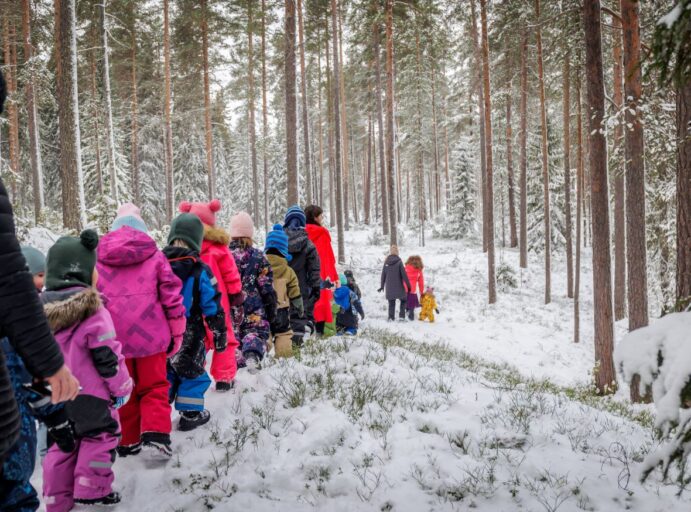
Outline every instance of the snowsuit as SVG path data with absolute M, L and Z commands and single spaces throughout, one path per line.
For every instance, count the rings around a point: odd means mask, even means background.
M 121 446 L 130 446 L 138 444 L 146 437 L 153 441 L 169 442 L 171 427 L 171 409 L 168 399 L 168 382 L 166 372 L 166 353 L 171 347 L 171 339 L 180 339 L 185 329 L 185 311 L 180 293 L 181 283 L 172 271 L 166 258 L 149 235 L 127 225 L 102 237 L 99 244 L 97 268 L 99 275 L 97 287 L 106 299 L 106 307 L 111 315 L 129 372 L 134 382 L 134 389 L 128 402 L 119 411 L 122 430 Z
M 355 292 L 351 290 L 348 286 L 342 286 L 334 292 L 335 301 L 340 307 L 336 322 L 336 326 L 338 335 L 348 334 L 356 336 L 359 323 L 358 314 L 364 319 L 364 312 L 360 300 Z
M 75 499 L 97 499 L 111 494 L 114 477 L 112 469 L 120 431 L 117 411 L 113 405 L 113 398 L 128 396 L 132 389 L 132 384 L 110 314 L 105 308 L 97 291 L 89 287 L 75 287 L 56 291 L 45 292 L 42 296 L 46 315 L 68 365 L 82 386 L 79 396 L 73 401 L 66 403 L 65 408 L 74 431 L 76 448 L 73 452 L 65 453 L 55 444 L 50 448 L 43 464 L 44 485 L 43 492 L 47 512 L 61 512 L 71 510 Z
M 420 307 L 420 303 L 418 297 L 418 289 L 421 295 L 425 291 L 423 270 L 417 268 L 412 265 L 405 265 L 406 274 L 412 287 L 408 290 L 406 308 L 410 320 L 414 320 L 414 312 L 416 308 Z
M 405 271 L 403 263 L 399 256 L 393 255 L 389 255 L 385 261 L 381 276 L 381 282 L 380 289 L 385 289 L 385 294 L 389 305 L 388 320 L 395 320 L 396 300 L 400 301 L 399 318 L 405 320 L 405 309 L 407 297 L 407 291 L 412 287 Z
M 337 334 L 337 327 L 336 325 L 338 313 L 340 312 L 341 308 L 335 301 L 331 306 L 333 319 L 332 322 L 326 322 L 324 326 L 324 337 L 326 338 L 334 336 Z
M 338 282 L 338 274 L 336 268 L 336 262 L 331 243 L 331 237 L 329 231 L 323 226 L 316 224 L 307 224 L 305 228 L 308 237 L 315 247 L 319 256 L 320 264 L 320 279 L 324 282 L 327 278 L 333 283 Z M 319 298 L 314 305 L 314 309 L 313 314 L 315 323 L 330 322 L 333 320 L 331 306 L 333 295 L 332 290 L 323 288 L 322 287 Z
M 244 299 L 243 305 L 233 308 L 233 323 L 235 330 L 234 334 L 240 345 L 242 361 L 238 361 L 241 367 L 244 362 L 244 355 L 254 351 L 261 360 L 265 355 L 270 336 L 270 322 L 274 319 L 276 312 L 276 294 L 273 287 L 273 272 L 270 264 L 262 251 L 253 247 L 244 247 L 239 241 L 233 240 L 230 244 L 230 248 L 241 276 Z
M 424 293 L 421 298 L 422 308 L 419 318 L 420 322 L 429 319 L 430 323 L 435 323 L 435 310 L 437 313 L 437 305 L 435 297 L 430 293 Z
M 207 328 L 206 333 L 206 348 L 214 351 L 211 367 L 211 375 L 215 381 L 231 383 L 235 377 L 237 370 L 236 349 L 240 346 L 234 335 L 231 313 L 231 295 L 235 301 L 241 298 L 242 286 L 240 275 L 229 248 L 230 236 L 222 229 L 204 224 L 204 238 L 200 255 L 202 260 L 211 270 L 216 279 L 226 323 L 228 349 L 222 352 L 214 350 L 214 338 L 214 334 Z
M 12 210 L 6 189 L 0 179 L 0 338 L 7 337 L 11 345 L 18 353 L 30 374 L 38 379 L 54 375 L 64 365 L 64 358 L 49 329 L 38 298 L 31 273 L 27 270 L 26 262 L 16 238 Z M 9 374 L 2 352 L 0 350 L 0 464 L 19 438 L 20 430 L 20 417 Z
M 206 344 L 206 325 L 214 335 L 214 346 L 218 352 L 224 350 L 227 343 L 227 330 L 224 311 L 221 305 L 221 299 L 211 269 L 201 261 L 198 253 L 190 249 L 169 246 L 164 249 L 164 253 L 168 259 L 174 273 L 183 283 L 181 294 L 186 312 L 186 329 L 180 349 L 169 359 L 167 377 L 170 383 L 169 401 L 175 403 L 175 409 L 179 411 L 204 411 L 204 396 L 211 382 L 205 368 Z
M 360 300 L 362 297 L 362 293 L 359 286 L 355 280 L 352 270 L 346 270 L 344 273 L 347 279 L 347 285 L 350 289 L 354 291 Z
M 277 308 L 275 318 L 271 325 L 271 330 L 274 340 L 276 357 L 290 357 L 292 353 L 292 340 L 293 332 L 291 328 L 291 317 L 294 311 L 295 316 L 300 317 L 304 316 L 304 310 L 303 301 L 297 276 L 284 257 L 274 254 L 267 254 L 267 259 L 272 267 L 273 277 L 273 285 L 277 300 Z
M 289 264 L 297 276 L 304 306 L 304 317 L 300 317 L 294 309 L 291 312 L 291 325 L 295 336 L 304 336 L 308 325 L 312 328 L 314 320 L 314 303 L 321 293 L 320 260 L 315 246 L 309 239 L 305 229 L 285 229 L 289 242 L 289 252 L 292 258 Z

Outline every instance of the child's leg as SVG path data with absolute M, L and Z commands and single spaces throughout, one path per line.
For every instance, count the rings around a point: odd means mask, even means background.
M 115 460 L 115 449 L 118 444 L 118 436 L 111 433 L 104 432 L 92 437 L 85 437 L 80 440 L 80 445 L 77 451 L 77 459 L 74 471 L 74 499 L 97 499 L 109 495 L 112 491 L 112 484 L 114 480 L 114 474 L 112 470 L 112 466 Z
M 71 510 L 74 504 L 75 470 L 80 443 L 77 440 L 77 449 L 69 453 L 62 452 L 57 445 L 53 445 L 47 453 L 43 463 L 43 495 L 47 512 L 65 512 Z
M 242 333 L 242 351 L 243 355 L 253 352 L 257 354 L 262 360 L 266 351 L 270 334 L 270 327 L 267 321 L 258 316 L 255 319 L 251 314 L 243 324 Z
M 424 306 L 421 310 L 419 317 L 420 322 L 421 321 L 424 321 L 427 317 L 427 312 L 425 307 Z
M 171 404 L 175 401 L 181 381 L 180 377 L 178 375 L 173 368 L 172 365 L 167 365 L 167 379 L 170 385 L 168 397 L 168 400 Z
M 406 300 L 400 300 L 399 313 L 399 319 L 405 319 L 406 315 L 406 310 L 405 312 L 406 304 Z
M 205 371 L 204 373 L 197 377 L 192 379 L 185 378 L 181 378 L 175 402 L 175 409 L 178 411 L 200 411 L 204 410 L 204 396 L 211 383 L 211 379 Z
M 292 342 L 293 332 L 288 330 L 287 332 L 276 334 L 274 338 L 275 350 L 275 356 L 278 358 L 289 357 L 293 356 Z
M 170 385 L 167 378 L 167 369 L 166 365 L 167 359 L 166 352 L 137 359 L 138 379 L 137 385 L 139 398 L 140 414 L 140 427 L 142 435 L 149 433 L 155 433 L 169 435 L 171 431 L 171 407 L 169 401 L 169 389 Z
M 140 392 L 139 371 L 139 359 L 127 359 L 126 364 L 130 375 L 134 383 L 134 388 L 128 401 L 124 406 L 119 409 L 119 414 L 122 433 L 122 437 L 120 441 L 120 446 L 132 446 L 138 444 L 141 440 Z
M 431 310 L 428 316 L 429 316 L 429 319 L 430 323 L 434 323 L 435 321 L 435 315 L 434 310 Z
M 225 382 L 229 383 L 233 381 L 237 372 L 236 349 L 240 346 L 234 334 L 232 329 L 227 330 L 227 347 L 225 351 L 220 353 L 214 350 L 213 353 L 210 371 L 211 375 L 215 381 Z M 207 349 L 212 350 L 214 346 L 207 343 Z
M 388 319 L 390 320 L 394 320 L 395 318 L 396 301 L 394 300 L 389 300 L 388 303 L 389 308 L 388 309 Z

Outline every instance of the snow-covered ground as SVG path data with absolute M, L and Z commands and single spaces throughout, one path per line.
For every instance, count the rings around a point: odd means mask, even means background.
M 416 252 L 424 258 L 427 282 L 436 289 L 441 311 L 437 323 L 386 323 L 386 302 L 376 291 L 386 249 L 368 229 L 348 233 L 348 260 L 364 293 L 365 319 L 360 336 L 310 341 L 296 360 L 268 361 L 257 377 L 240 370 L 235 390 L 229 394 L 207 393 L 213 420 L 205 427 L 188 434 L 173 432 L 175 457 L 166 467 L 148 467 L 142 459 L 130 458 L 116 461 L 116 487 L 123 495 L 123 504 L 113 510 L 162 511 L 245 510 L 262 511 L 436 511 L 453 510 L 518 511 L 634 510 L 648 512 L 689 509 L 691 501 L 674 497 L 676 489 L 660 485 L 656 477 L 643 487 L 638 482 L 638 465 L 656 442 L 645 415 L 632 420 L 635 412 L 618 401 L 594 399 L 583 393 L 593 362 L 590 254 L 584 254 L 581 344 L 573 344 L 573 303 L 565 297 L 565 274 L 562 260 L 553 261 L 553 303 L 545 307 L 541 260 L 532 259 L 517 288 L 500 292 L 498 305 L 486 306 L 486 258 L 472 243 L 433 240 L 419 249 L 408 232 L 400 246 L 402 258 Z M 501 250 L 496 259 L 518 270 L 518 253 Z

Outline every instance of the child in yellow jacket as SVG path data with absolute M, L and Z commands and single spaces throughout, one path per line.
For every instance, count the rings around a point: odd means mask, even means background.
M 421 303 L 422 309 L 419 318 L 420 322 L 429 319 L 430 323 L 435 323 L 435 312 L 439 314 L 437 303 L 434 294 L 434 289 L 428 287 L 425 291 L 421 298 Z

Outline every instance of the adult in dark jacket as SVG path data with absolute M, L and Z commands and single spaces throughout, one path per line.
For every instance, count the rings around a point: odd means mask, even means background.
M 380 292 L 386 290 L 386 297 L 389 306 L 388 317 L 389 321 L 395 320 L 396 300 L 400 301 L 399 319 L 405 320 L 407 293 L 411 286 L 405 270 L 404 264 L 399 256 L 397 246 L 391 246 L 390 254 L 385 261 L 381 276 L 381 281 Z
M 309 239 L 305 230 L 306 218 L 304 211 L 296 205 L 289 208 L 285 218 L 284 229 L 288 237 L 288 249 L 292 259 L 289 264 L 297 276 L 299 283 L 304 306 L 304 317 L 300 317 L 299 312 L 291 310 L 291 324 L 293 332 L 293 343 L 298 346 L 302 343 L 307 329 L 314 330 L 314 319 L 313 312 L 315 302 L 321 295 L 320 259 L 315 246 Z
M 47 380 L 52 388 L 52 401 L 56 403 L 74 399 L 79 391 L 79 384 L 65 365 L 61 352 L 50 331 L 30 273 L 16 237 L 12 209 L 6 189 L 0 179 L 0 338 L 7 337 L 10 343 L 22 359 L 28 371 L 34 378 Z M 0 464 L 19 437 L 20 421 L 18 409 L 4 356 L 0 350 Z M 0 114 L 5 100 L 5 85 L 0 72 Z M 0 495 L 5 495 L 5 482 L 0 476 Z

